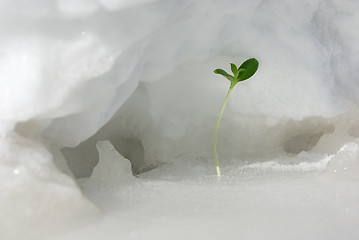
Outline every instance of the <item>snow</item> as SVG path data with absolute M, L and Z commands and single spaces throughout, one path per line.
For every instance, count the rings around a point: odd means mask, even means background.
M 97 239 L 105 234 L 110 239 L 218 238 L 233 239 L 338 239 L 357 239 L 358 205 L 359 138 L 358 109 L 359 84 L 358 77 L 359 50 L 358 45 L 359 3 L 354 0 L 304 0 L 299 2 L 267 0 L 242 1 L 118 0 L 32 0 L 0 0 L 0 239 L 42 238 L 71 239 Z M 222 119 L 218 140 L 218 153 L 224 176 L 219 180 L 213 177 L 212 136 L 217 115 L 229 85 L 227 80 L 212 73 L 217 68 L 229 69 L 229 62 L 238 64 L 251 57 L 257 58 L 260 64 L 258 72 L 249 80 L 236 85 Z
M 58 236 L 52 239 L 98 239 L 106 235 L 106 239 L 219 239 L 292 239 L 356 239 L 359 234 L 356 223 L 359 219 L 357 201 L 359 196 L 357 182 L 346 181 L 342 178 L 332 179 L 323 173 L 330 158 L 338 157 L 304 153 L 292 157 L 284 156 L 278 159 L 262 163 L 250 164 L 238 163 L 224 169 L 225 175 L 220 179 L 216 179 L 209 165 L 202 162 L 189 160 L 162 166 L 152 171 L 146 172 L 136 179 L 125 174 L 114 176 L 110 169 L 100 180 L 98 172 L 109 164 L 108 156 L 114 154 L 114 149 L 107 141 L 97 145 L 100 153 L 100 161 L 90 179 L 82 184 L 83 192 L 107 213 L 105 218 L 70 233 Z M 129 161 L 117 155 L 111 165 L 120 174 L 125 168 L 130 172 Z M 358 144 L 350 143 L 346 148 L 358 148 Z M 115 184 L 106 182 L 109 178 L 116 179 Z

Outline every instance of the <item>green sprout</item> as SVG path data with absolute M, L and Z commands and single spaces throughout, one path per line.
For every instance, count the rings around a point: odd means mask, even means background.
M 216 167 L 217 172 L 217 176 L 220 177 L 221 175 L 217 152 L 217 138 L 220 121 L 222 117 L 225 107 L 228 101 L 230 95 L 234 87 L 238 82 L 243 81 L 248 79 L 252 76 L 254 75 L 258 68 L 259 63 L 258 62 L 255 58 L 251 58 L 242 63 L 242 64 L 238 69 L 237 67 L 234 63 L 230 63 L 233 76 L 229 74 L 225 71 L 222 69 L 218 69 L 214 70 L 214 73 L 219 74 L 223 76 L 228 79 L 231 83 L 230 87 L 226 96 L 218 117 L 214 134 L 213 143 L 213 150 Z

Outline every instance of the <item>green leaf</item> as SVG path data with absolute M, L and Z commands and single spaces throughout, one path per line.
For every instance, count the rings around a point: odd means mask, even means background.
M 243 68 L 238 70 L 238 74 L 239 76 L 242 72 L 247 71 Z
M 233 81 L 235 80 L 233 76 L 229 75 L 227 72 L 222 69 L 218 69 L 214 70 L 214 73 L 219 74 L 225 77 L 232 82 Z
M 237 67 L 234 63 L 230 63 L 231 67 L 231 70 L 234 75 L 236 75 L 238 71 L 237 68 Z
M 257 70 L 259 65 L 258 61 L 254 58 L 252 58 L 247 60 L 237 69 L 241 72 L 238 74 L 237 81 L 242 81 L 246 80 L 252 76 L 254 75 Z

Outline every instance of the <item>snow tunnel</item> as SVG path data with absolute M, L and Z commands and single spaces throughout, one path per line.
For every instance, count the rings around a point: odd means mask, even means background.
M 336 239 L 358 239 L 359 233 L 356 224 L 359 220 L 359 123 L 358 110 L 359 94 L 358 67 L 359 61 L 358 32 L 353 30 L 359 26 L 359 2 L 348 0 L 304 0 L 299 2 L 266 0 L 243 1 L 187 0 L 65 0 L 49 1 L 1 0 L 0 5 L 0 213 L 0 235 L 1 239 L 88 239 L 168 239 Z M 258 71 L 250 80 L 239 83 L 233 91 L 222 118 L 218 138 L 218 153 L 223 174 L 221 179 L 216 178 L 212 144 L 217 117 L 230 83 L 227 79 L 212 73 L 218 67 L 230 72 L 230 63 L 240 64 L 253 56 L 259 61 Z

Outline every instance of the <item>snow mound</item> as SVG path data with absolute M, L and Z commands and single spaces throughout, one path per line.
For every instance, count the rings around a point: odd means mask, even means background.
M 334 155 L 331 158 L 327 168 L 326 177 L 336 180 L 359 180 L 359 146 L 358 142 L 350 142 L 341 147 L 341 149 Z
M 91 188 L 95 188 L 99 191 L 111 189 L 118 187 L 129 182 L 133 182 L 136 178 L 132 175 L 131 166 L 129 160 L 120 155 L 112 145 L 107 140 L 102 142 L 98 142 L 96 145 L 99 151 L 99 162 L 94 169 L 90 178 L 85 185 L 91 185 Z

